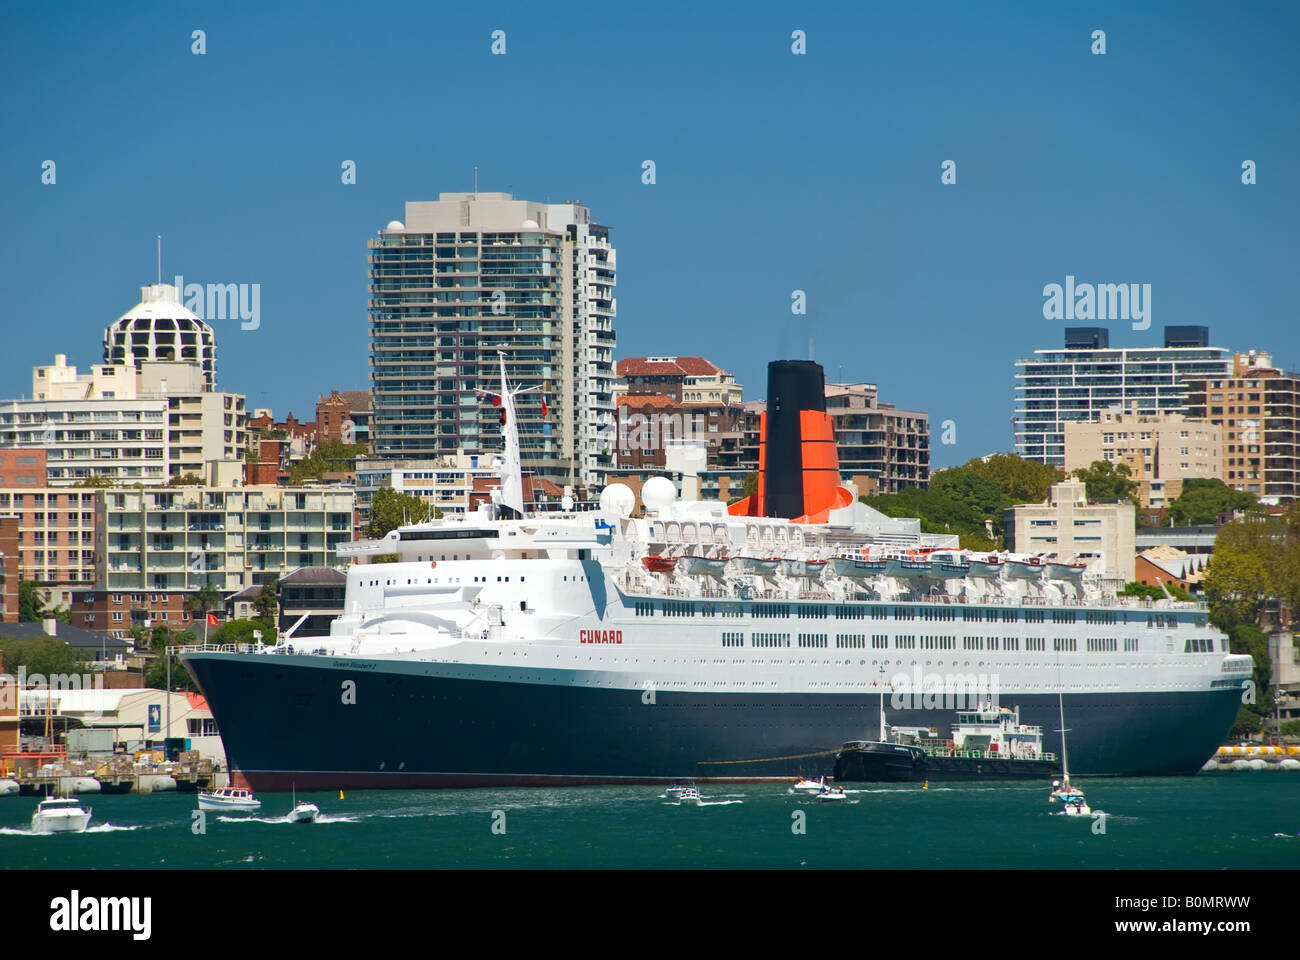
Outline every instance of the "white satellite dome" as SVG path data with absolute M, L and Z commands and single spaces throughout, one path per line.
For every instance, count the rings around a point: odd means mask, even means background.
M 654 476 L 647 480 L 641 488 L 641 498 L 647 509 L 657 513 L 666 510 L 675 500 L 677 495 L 674 483 L 665 476 Z
M 621 483 L 614 483 L 605 487 L 602 491 L 599 499 L 601 510 L 615 515 L 621 518 L 626 518 L 630 516 L 635 506 L 636 496 L 629 486 Z
M 405 229 L 404 224 L 398 220 L 393 220 L 388 223 L 385 229 L 387 231 L 404 231 Z
M 535 220 L 531 219 L 525 219 L 522 224 L 521 228 L 527 230 L 533 230 L 540 229 L 539 223 Z

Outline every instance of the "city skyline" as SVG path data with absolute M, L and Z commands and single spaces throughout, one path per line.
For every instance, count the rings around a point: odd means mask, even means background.
M 34 9 L 17 10 L 2 48 L 9 136 L 0 153 L 10 348 L 0 365 L 8 396 L 22 395 L 32 366 L 62 352 L 82 368 L 98 362 L 102 332 L 157 274 L 155 235 L 162 234 L 162 280 L 260 285 L 260 323 L 213 320 L 222 355 L 217 388 L 246 393 L 249 406 L 306 416 L 321 390 L 367 388 L 366 243 L 411 200 L 477 187 L 544 202 L 583 201 L 611 229 L 620 252 L 617 356 L 702 355 L 725 367 L 759 397 L 768 360 L 815 356 L 833 382 L 872 382 L 897 405 L 930 414 L 936 468 L 1012 447 L 1014 360 L 1057 345 L 1066 320 L 1052 319 L 1044 288 L 1063 282 L 1140 285 L 1146 318 L 1108 322 L 1114 347 L 1157 346 L 1164 325 L 1209 325 L 1215 347 L 1268 350 L 1286 370 L 1300 365 L 1289 280 L 1296 247 L 1288 216 L 1300 198 L 1286 165 L 1298 142 L 1290 112 L 1298 85 L 1288 67 L 1295 8 L 1246 8 L 1225 25 L 1189 6 L 1175 31 L 1116 4 L 1081 12 L 987 7 L 934 13 L 756 9 L 741 28 L 725 13 L 666 6 L 646 25 L 634 11 L 614 12 L 598 30 L 574 12 L 508 7 L 483 15 L 399 9 L 355 14 L 328 3 L 306 19 L 281 11 L 84 10 L 74 22 Z M 553 51 L 576 36 L 601 57 L 558 67 Z M 412 66 L 436 33 L 439 69 L 426 76 Z M 367 82 L 380 58 L 394 78 L 380 99 Z M 1104 56 L 1089 51 L 1097 28 L 1108 34 Z M 494 29 L 506 31 L 506 54 L 491 53 Z M 940 424 L 954 421 L 956 444 L 940 443 Z M 806 30 L 806 54 L 792 52 L 792 31 Z M 439 76 L 475 78 L 468 95 Z M 795 290 L 806 294 L 807 314 L 790 312 Z M 192 53 L 194 30 L 204 30 L 205 52 Z M 46 160 L 55 162 L 55 183 L 41 183 Z M 143 45 L 150 56 L 122 58 L 121 51 Z M 1259 182 L 1242 183 L 1247 160 Z M 941 182 L 950 159 L 957 182 Z

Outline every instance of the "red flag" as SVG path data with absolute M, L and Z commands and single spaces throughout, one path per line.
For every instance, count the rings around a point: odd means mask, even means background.
M 542 415 L 545 419 L 549 412 L 549 407 L 544 397 L 543 396 L 541 405 L 542 411 Z
M 210 626 L 215 626 L 219 625 L 218 620 L 216 615 L 210 612 L 207 616 L 207 624 Z
M 502 403 L 502 398 L 498 395 L 492 395 L 492 405 L 495 407 L 499 407 Z

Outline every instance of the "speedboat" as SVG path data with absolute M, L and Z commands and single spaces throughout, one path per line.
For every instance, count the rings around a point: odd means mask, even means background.
M 847 800 L 847 795 L 844 787 L 834 787 L 826 786 L 817 796 L 818 802 L 838 802 Z
M 293 793 L 293 809 L 286 819 L 292 823 L 311 823 L 315 822 L 320 813 L 319 808 L 314 804 L 306 801 L 299 803 L 296 799 L 296 788 Z
M 823 777 L 815 781 L 806 778 L 802 778 L 791 787 L 791 792 L 804 793 L 820 793 L 826 789 L 825 778 Z
M 44 834 L 61 833 L 80 833 L 85 831 L 91 818 L 92 809 L 82 809 L 77 798 L 50 798 L 41 801 L 32 818 L 32 832 Z
M 674 801 L 680 801 L 683 792 L 690 789 L 694 789 L 695 785 L 687 780 L 680 782 L 675 782 L 665 789 L 665 798 Z
M 251 792 L 245 789 L 231 788 L 227 787 L 199 793 L 198 797 L 199 809 L 209 811 L 240 812 L 254 812 L 260 809 L 261 803 Z
M 315 822 L 320 813 L 319 809 L 315 804 L 308 802 L 304 802 L 296 804 L 288 817 L 288 821 L 294 823 L 310 823 Z
M 678 799 L 678 802 L 683 805 L 700 806 L 702 801 L 698 788 L 693 785 L 683 786 Z

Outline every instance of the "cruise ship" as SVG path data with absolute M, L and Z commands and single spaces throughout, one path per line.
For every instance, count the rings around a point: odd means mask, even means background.
M 340 545 L 348 566 L 344 611 L 325 638 L 282 637 L 274 646 L 199 645 L 182 651 L 218 722 L 235 784 L 256 791 L 670 782 L 683 779 L 751 782 L 831 775 L 841 745 L 873 737 L 884 703 L 893 724 L 949 731 L 955 711 L 992 700 L 1044 729 L 1044 750 L 1059 751 L 1058 693 L 1068 722 L 1071 761 L 1085 775 L 1191 775 L 1199 770 L 1231 728 L 1253 667 L 1250 656 L 1233 655 L 1202 604 L 1117 597 L 1114 584 L 1058 558 L 965 552 L 954 537 L 921 533 L 919 520 L 890 518 L 866 506 L 840 478 L 821 367 L 801 360 L 769 365 L 768 411 L 762 420 L 758 491 L 733 505 L 692 499 L 664 476 L 646 481 L 640 511 L 628 486 L 608 485 L 592 509 L 525 513 L 512 391 L 502 370 L 503 449 L 494 500 L 464 517 L 405 525 L 382 538 Z

